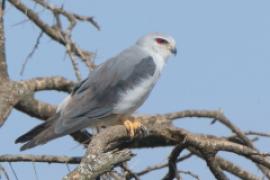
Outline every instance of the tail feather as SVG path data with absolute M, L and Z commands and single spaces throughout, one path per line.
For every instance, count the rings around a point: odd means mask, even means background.
M 48 123 L 46 122 L 45 122 L 41 124 L 31 129 L 31 130 L 17 138 L 15 141 L 16 145 L 18 143 L 24 143 L 34 138 L 38 134 L 48 127 Z
M 16 139 L 15 143 L 25 143 L 20 149 L 21 151 L 32 148 L 38 145 L 44 144 L 48 142 L 50 140 L 58 137 L 62 135 L 58 134 L 56 134 L 52 125 L 54 124 L 55 120 L 57 120 L 59 116 L 60 115 L 56 114 L 45 122 L 35 127 L 26 133 Z
M 56 134 L 53 127 L 51 126 L 43 130 L 38 134 L 26 143 L 20 148 L 21 151 L 35 147 L 35 146 L 44 144 L 51 140 L 56 138 L 62 135 L 58 134 Z

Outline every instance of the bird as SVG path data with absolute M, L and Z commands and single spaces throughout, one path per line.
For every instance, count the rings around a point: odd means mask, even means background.
M 126 128 L 128 133 L 132 138 L 137 130 L 144 126 L 138 120 L 131 118 L 133 113 L 143 104 L 149 95 L 160 76 L 165 65 L 170 56 L 177 53 L 176 43 L 173 37 L 166 34 L 156 32 L 147 34 L 138 39 L 135 44 L 124 50 L 117 55 L 109 59 L 103 63 L 97 66 L 94 70 L 89 73 L 88 77 L 76 85 L 71 92 L 58 106 L 55 114 L 47 120 L 16 139 L 15 143 L 24 143 L 20 149 L 21 151 L 32 148 L 36 146 L 44 144 L 54 139 L 91 127 L 106 127 L 119 124 L 123 124 Z

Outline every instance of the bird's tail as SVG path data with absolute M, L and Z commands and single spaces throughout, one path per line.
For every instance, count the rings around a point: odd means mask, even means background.
M 52 126 L 55 120 L 59 118 L 59 115 L 54 115 L 54 116 L 43 123 L 35 127 L 26 133 L 16 139 L 15 143 L 25 143 L 20 149 L 21 151 L 32 148 L 38 145 L 44 144 L 48 142 L 50 140 L 58 137 L 62 135 L 58 134 L 56 134 L 54 130 L 54 127 Z

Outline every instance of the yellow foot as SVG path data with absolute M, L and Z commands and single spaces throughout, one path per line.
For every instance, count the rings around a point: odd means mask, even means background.
M 133 138 L 134 137 L 136 132 L 143 133 L 145 133 L 145 129 L 141 123 L 137 120 L 124 119 L 123 122 L 123 123 L 126 128 L 128 132 L 129 136 Z

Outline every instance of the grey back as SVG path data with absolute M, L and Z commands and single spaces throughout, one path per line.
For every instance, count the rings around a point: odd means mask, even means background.
M 71 99 L 62 111 L 60 119 L 57 122 L 55 132 L 67 134 L 94 124 L 98 119 L 106 117 L 113 114 L 113 107 L 118 102 L 120 94 L 129 88 L 136 85 L 142 78 L 153 75 L 155 71 L 155 64 L 151 56 L 150 56 L 143 50 L 139 47 L 135 45 L 130 48 L 125 50 L 117 56 L 110 59 L 97 67 L 94 71 L 90 73 L 88 78 L 81 82 L 74 90 L 71 95 Z

